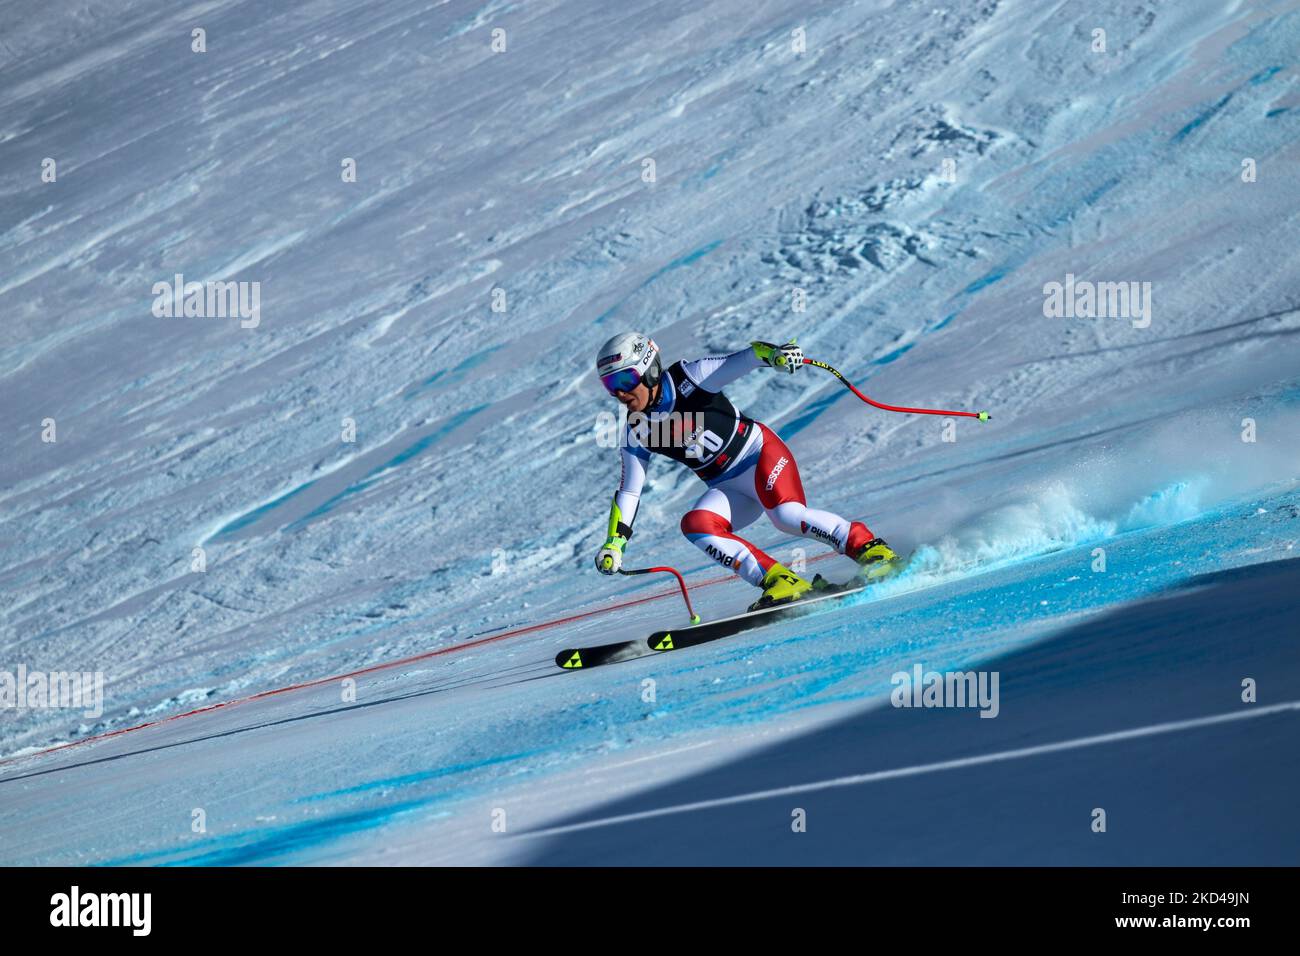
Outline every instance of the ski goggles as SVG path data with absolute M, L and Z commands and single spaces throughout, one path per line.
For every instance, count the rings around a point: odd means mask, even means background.
M 618 392 L 630 392 L 640 384 L 642 380 L 641 374 L 637 369 L 629 367 L 601 376 L 601 382 L 609 393 L 614 394 Z

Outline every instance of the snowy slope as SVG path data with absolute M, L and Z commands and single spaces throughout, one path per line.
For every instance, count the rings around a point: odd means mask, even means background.
M 1204 671 L 1166 597 L 1200 576 L 1224 593 L 1220 642 L 1244 629 L 1270 705 L 1299 699 L 1284 561 L 1296 558 L 1300 407 L 1298 3 L 592 3 L 307 2 L 282 9 L 218 0 L 202 4 L 5 5 L 0 61 L 0 399 L 8 453 L 0 461 L 0 669 L 104 671 L 105 714 L 33 709 L 0 713 L 0 863 L 554 860 L 536 839 L 494 840 L 486 808 L 509 805 L 536 827 L 666 784 L 764 754 L 770 771 L 730 774 L 735 791 L 847 772 L 842 735 L 806 768 L 769 745 L 843 724 L 869 740 L 898 665 L 1029 667 L 1035 647 L 1082 646 L 1067 668 L 1070 687 L 1107 680 L 1110 648 L 1134 613 L 1154 632 L 1151 665 L 1168 682 L 1185 667 L 1226 696 L 1159 694 L 1159 705 L 1091 722 L 1039 690 L 1025 698 L 1038 720 L 976 721 L 1044 742 L 1232 710 L 1244 661 Z M 992 409 L 992 423 L 961 422 L 947 443 L 940 419 L 872 411 L 815 368 L 788 379 L 758 372 L 727 391 L 792 445 L 812 502 L 862 518 L 897 545 L 921 548 L 913 593 L 855 604 L 693 652 L 582 675 L 551 674 L 547 662 L 561 646 L 638 635 L 681 611 L 666 598 L 461 650 L 463 642 L 661 591 L 591 571 L 619 465 L 596 441 L 596 415 L 609 406 L 589 369 L 598 343 L 623 327 L 647 328 L 674 358 L 790 335 L 884 402 Z M 700 484 L 658 462 L 628 559 L 678 564 L 696 584 L 719 576 L 676 529 Z M 151 287 L 174 276 L 261 282 L 261 320 L 153 317 Z M 1066 278 L 1152 283 L 1152 320 L 1045 318 L 1043 285 Z M 360 676 L 354 704 L 331 681 L 40 756 L 47 747 L 434 651 L 438 656 Z M 1297 848 L 1295 824 L 1269 805 L 1246 837 L 1225 826 L 1212 846 Z M 1217 574 L 1246 567 L 1278 611 L 1259 632 Z M 744 585 L 724 581 L 699 591 L 702 614 L 724 614 L 751 599 Z M 750 534 L 780 557 L 796 544 L 762 523 Z M 1001 785 L 1023 789 L 1029 764 L 1006 765 Z M 196 805 L 214 821 L 206 838 L 189 830 Z M 1050 863 L 1083 851 L 1049 839 Z M 661 684 L 656 705 L 640 699 L 645 677 Z M 950 735 L 975 753 L 1003 745 Z M 1091 572 L 1096 546 L 1108 549 L 1108 571 Z M 193 28 L 206 29 L 207 53 L 191 52 Z M 961 800 L 932 811 L 960 824 Z M 57 160 L 57 182 L 40 181 L 44 158 Z M 356 159 L 358 181 L 340 180 L 343 159 Z M 1294 782 L 1294 758 L 1270 771 Z

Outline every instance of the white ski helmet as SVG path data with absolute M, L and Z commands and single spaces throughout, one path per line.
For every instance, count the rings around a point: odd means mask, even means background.
M 659 348 L 653 340 L 640 332 L 624 332 L 611 337 L 598 351 L 597 364 L 597 373 L 606 389 L 612 393 L 620 391 L 630 391 L 642 382 L 652 390 L 659 381 L 662 373 Z

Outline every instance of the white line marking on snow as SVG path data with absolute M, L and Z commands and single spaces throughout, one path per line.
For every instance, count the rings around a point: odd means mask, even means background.
M 851 786 L 1017 759 L 1205 727 L 1291 711 L 1300 711 L 1300 700 L 1193 719 L 1151 725 L 1098 735 L 928 764 L 885 770 L 671 806 L 522 833 L 518 836 L 532 837 L 551 836 L 659 817 L 841 787 Z
M 713 745 L 715 741 L 709 740 L 698 743 L 666 751 L 656 753 L 613 764 L 602 767 L 592 768 L 584 772 L 588 775 L 602 773 L 648 761 L 656 760 Z

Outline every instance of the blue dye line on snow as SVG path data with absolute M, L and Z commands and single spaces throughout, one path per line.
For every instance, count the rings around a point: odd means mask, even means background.
M 313 479 L 238 517 L 229 522 L 211 536 L 211 539 L 218 539 L 232 534 L 250 525 L 266 514 L 311 488 L 318 479 Z
M 287 530 L 295 530 L 301 527 L 308 521 L 329 511 L 340 501 L 368 487 L 379 474 L 388 469 L 398 466 L 428 449 L 431 445 L 488 406 L 480 405 L 458 413 L 450 418 L 443 426 L 416 442 L 384 463 L 373 468 L 361 479 L 326 501 L 308 514 L 288 525 Z M 218 539 L 232 534 L 254 523 L 262 517 L 315 486 L 322 479 L 313 479 L 232 520 L 212 535 L 210 539 Z
M 1088 193 L 1084 198 L 1084 204 L 1090 206 L 1094 205 L 1107 193 L 1121 182 L 1120 177 L 1111 177 Z
M 422 808 L 429 801 L 412 801 L 404 803 L 356 811 L 324 819 L 307 821 L 276 830 L 264 836 L 251 838 L 245 833 L 206 842 L 207 849 L 183 859 L 161 862 L 161 866 L 228 866 L 261 863 L 356 833 L 382 826 L 398 815 Z M 154 862 L 186 851 L 178 847 L 165 850 L 146 852 L 104 862 L 101 866 L 122 866 Z
M 962 291 L 966 294 L 972 294 L 982 289 L 999 281 L 1004 278 L 1008 271 L 1007 267 L 1003 266 L 995 269 L 969 285 Z
M 409 391 L 404 397 L 409 399 L 423 392 L 441 380 L 445 375 L 449 382 L 466 372 L 482 364 L 495 352 L 501 349 L 502 345 L 495 345 L 481 351 L 467 358 L 453 368 L 449 369 L 445 368 L 439 370 Z
M 438 441 L 473 416 L 488 406 L 479 405 L 455 414 L 439 428 L 413 443 L 386 461 L 374 467 L 359 480 L 327 500 L 307 514 L 289 524 L 285 530 L 298 530 L 312 520 L 330 512 L 342 501 L 368 488 L 383 473 L 408 461 L 421 454 Z
M 325 819 L 305 821 L 276 829 L 259 837 L 244 833 L 207 840 L 194 847 L 171 847 L 143 852 L 104 862 L 102 866 L 121 866 L 153 863 L 166 866 L 233 865 L 261 862 L 384 825 L 395 816 L 427 807 L 431 804 L 448 799 L 452 794 L 444 790 L 425 797 L 370 809 L 345 812 Z M 352 787 L 296 798 L 291 802 L 299 804 L 419 783 L 428 780 L 438 779 L 544 754 L 547 750 L 529 750 L 402 776 L 366 782 Z M 181 859 L 166 860 L 186 853 L 190 854 Z
M 873 364 L 881 366 L 890 364 L 896 360 L 911 349 L 916 343 L 914 341 L 905 344 L 881 357 L 873 361 Z
M 632 294 L 641 291 L 670 271 L 692 264 L 711 252 L 721 245 L 723 240 L 719 239 L 708 243 L 671 261 L 653 272 L 641 283 L 637 287 Z M 600 314 L 594 322 L 598 325 L 615 314 L 618 310 L 631 296 L 631 294 Z
M 718 156 L 710 166 L 702 173 L 698 177 L 698 181 L 706 181 L 711 179 L 726 166 L 731 159 L 736 154 L 736 149 L 728 149 Z
M 390 789 L 469 772 L 546 753 L 546 750 L 530 750 L 523 752 L 497 755 L 479 760 L 388 778 L 369 781 L 349 787 L 307 795 L 295 799 L 293 803 L 309 803 L 378 790 Z
M 811 424 L 828 408 L 845 395 L 847 391 L 837 387 L 832 393 L 822 398 L 809 403 L 806 410 L 798 416 L 776 429 L 778 435 L 783 441 L 793 436 Z
M 1173 142 L 1180 142 L 1222 110 L 1232 98 L 1233 93 L 1228 93 L 1216 103 L 1187 124 L 1174 135 Z

